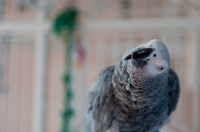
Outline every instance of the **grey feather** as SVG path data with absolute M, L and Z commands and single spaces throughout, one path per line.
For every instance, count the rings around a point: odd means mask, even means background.
M 111 132 L 158 132 L 163 125 L 169 121 L 169 116 L 171 112 L 175 110 L 178 100 L 180 92 L 180 86 L 178 77 L 174 71 L 169 68 L 170 63 L 170 59 L 167 47 L 160 41 L 156 40 L 152 40 L 146 44 L 128 50 L 116 66 L 113 66 L 106 69 L 99 75 L 94 84 L 88 100 L 88 105 L 86 117 L 86 132 L 105 132 L 109 130 Z M 154 50 L 149 50 L 151 48 Z

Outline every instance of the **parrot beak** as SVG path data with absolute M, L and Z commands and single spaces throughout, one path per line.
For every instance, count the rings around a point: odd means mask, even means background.
M 145 65 L 146 65 L 146 64 L 149 59 L 151 54 L 154 50 L 153 48 L 143 48 L 141 49 L 140 49 L 134 52 L 126 57 L 125 60 L 132 60 L 132 65 L 134 65 L 136 67 L 141 67 Z
M 132 59 L 138 61 L 147 61 L 149 57 L 153 51 L 153 48 L 142 48 L 144 49 L 140 49 L 132 53 Z

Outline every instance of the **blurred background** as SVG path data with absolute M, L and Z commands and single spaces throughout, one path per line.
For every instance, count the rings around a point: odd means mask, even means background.
M 72 102 L 75 114 L 72 119 L 71 127 L 73 132 L 82 132 L 84 127 L 84 115 L 86 108 L 86 101 L 91 87 L 99 72 L 108 66 L 114 65 L 119 61 L 126 50 L 155 38 L 164 42 L 169 49 L 171 57 L 171 67 L 176 71 L 179 76 L 181 84 L 181 95 L 177 109 L 173 114 L 170 123 L 164 127 L 163 132 L 200 132 L 200 51 L 200 0 L 75 0 L 0 0 L 0 132 L 60 132 L 62 127 L 62 115 L 64 100 L 64 93 L 62 79 L 65 67 L 65 44 L 58 38 L 53 35 L 51 30 L 51 26 L 58 12 L 66 9 L 71 6 L 75 7 L 79 10 L 78 27 L 78 35 L 75 36 L 73 54 L 73 73 L 72 88 L 74 96 Z

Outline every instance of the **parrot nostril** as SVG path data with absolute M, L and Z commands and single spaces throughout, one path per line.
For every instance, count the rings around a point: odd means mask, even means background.
M 156 54 L 152 55 L 155 57 L 156 57 Z

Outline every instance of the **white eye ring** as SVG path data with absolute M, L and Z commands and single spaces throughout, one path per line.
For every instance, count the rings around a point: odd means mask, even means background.
M 159 71 L 163 71 L 165 69 L 164 66 L 162 66 L 158 67 L 158 69 Z

